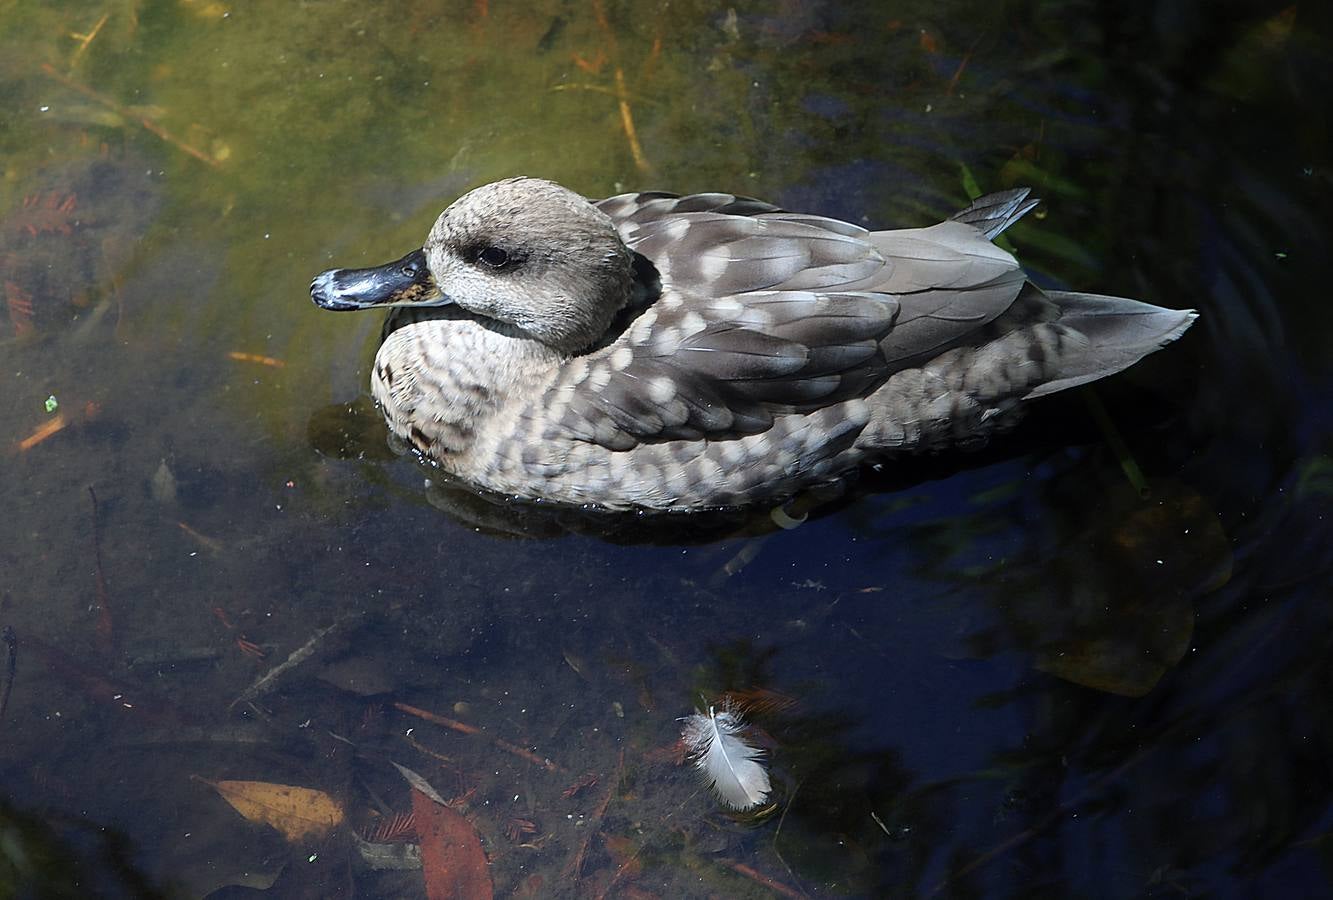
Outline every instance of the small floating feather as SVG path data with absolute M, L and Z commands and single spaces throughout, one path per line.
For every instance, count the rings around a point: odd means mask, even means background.
M 682 738 L 699 771 L 724 805 L 738 811 L 748 810 L 764 802 L 771 791 L 769 776 L 761 759 L 763 751 L 747 743 L 740 735 L 746 729 L 743 721 L 726 706 L 720 713 L 710 706 L 707 714 L 695 713 L 683 719 Z

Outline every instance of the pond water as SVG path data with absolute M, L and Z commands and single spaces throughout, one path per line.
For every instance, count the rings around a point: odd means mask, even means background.
M 1331 17 L 1323 4 L 1055 1 L 842 3 L 391 2 L 73 1 L 0 5 L 3 179 L 0 183 L 1 391 L 0 658 L 0 896 L 354 897 L 487 896 L 475 863 L 498 897 L 1001 897 L 1316 896 L 1333 875 L 1333 354 L 1329 291 Z M 440 208 L 469 187 L 518 173 L 550 177 L 592 198 L 635 189 L 728 191 L 876 227 L 928 225 L 978 193 L 1029 184 L 1045 204 L 1005 236 L 1040 284 L 1118 294 L 1202 312 L 1182 341 L 1112 380 L 1039 403 L 1021 429 L 982 452 L 892 463 L 785 531 L 764 512 L 663 522 L 503 506 L 457 490 L 422 462 L 389 451 L 367 384 L 381 319 L 316 310 L 307 285 L 322 268 L 377 264 L 417 247 Z M 729 815 L 682 761 L 679 718 L 728 696 L 746 712 L 772 771 L 772 804 Z M 449 802 L 452 845 L 434 820 L 394 764 L 410 769 Z

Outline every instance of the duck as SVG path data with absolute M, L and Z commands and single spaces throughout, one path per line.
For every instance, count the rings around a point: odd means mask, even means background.
M 942 222 L 922 227 L 878 231 L 732 194 L 637 192 L 592 201 L 548 179 L 515 177 L 476 187 L 441 212 L 421 247 L 382 267 L 325 270 L 311 282 L 311 299 L 327 311 L 391 308 L 370 373 L 370 388 L 392 434 L 450 475 L 472 487 L 523 500 L 620 510 L 683 512 L 781 502 L 809 488 L 835 483 L 865 463 L 885 464 L 897 455 L 977 446 L 1014 423 L 1031 401 L 1118 373 L 1180 337 L 1198 315 L 1126 298 L 1039 288 L 994 239 L 1038 204 L 1026 188 L 987 194 Z

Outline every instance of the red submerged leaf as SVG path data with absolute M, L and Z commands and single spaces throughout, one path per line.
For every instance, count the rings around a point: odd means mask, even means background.
M 436 802 L 414 788 L 412 792 L 412 811 L 420 844 L 427 897 L 431 900 L 492 900 L 493 890 L 487 860 L 476 831 L 464 817 L 452 809 Z
M 20 208 L 7 217 L 6 223 L 31 237 L 49 233 L 71 234 L 76 223 L 77 196 L 73 194 L 62 194 L 54 191 L 43 194 L 35 194 L 25 197 Z

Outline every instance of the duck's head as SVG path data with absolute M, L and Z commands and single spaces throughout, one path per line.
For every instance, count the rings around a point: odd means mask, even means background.
M 438 217 L 423 247 L 388 265 L 358 270 L 329 270 L 316 277 L 311 287 L 312 299 L 324 309 L 343 310 L 382 306 L 454 306 L 477 321 L 536 340 L 568 355 L 596 344 L 630 296 L 633 280 L 632 255 L 608 217 L 582 197 L 550 181 L 521 177 L 488 184 L 461 196 Z

